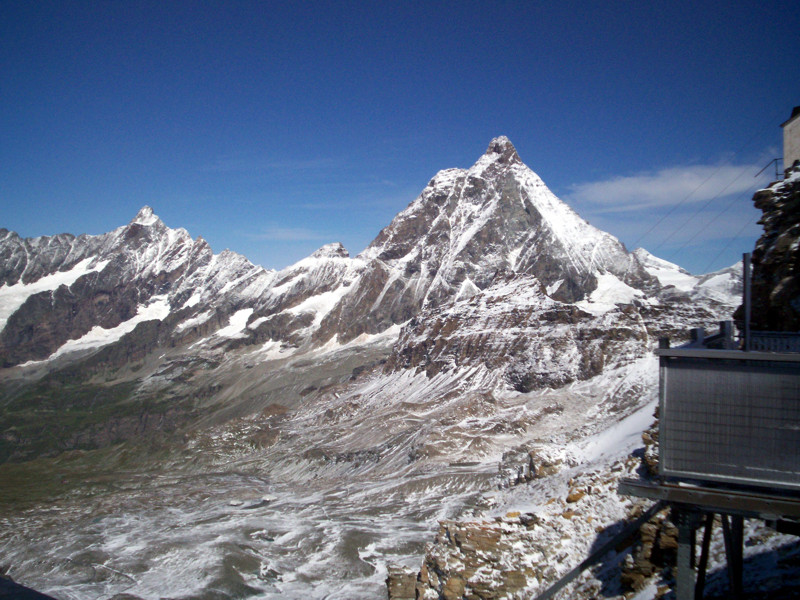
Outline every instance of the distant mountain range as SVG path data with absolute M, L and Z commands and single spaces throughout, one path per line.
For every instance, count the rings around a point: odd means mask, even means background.
M 0 462 L 17 463 L 75 450 L 99 452 L 119 442 L 164 444 L 169 458 L 146 468 L 207 461 L 216 465 L 245 460 L 274 481 L 290 487 L 373 478 L 402 478 L 406 486 L 447 465 L 496 465 L 505 450 L 540 438 L 574 440 L 608 429 L 652 401 L 655 378 L 651 352 L 659 336 L 682 337 L 687 329 L 729 318 L 741 295 L 740 266 L 698 277 L 641 249 L 630 253 L 616 238 L 591 226 L 551 192 L 521 160 L 508 138 L 498 137 L 471 168 L 441 170 L 415 199 L 357 257 L 335 242 L 281 271 L 264 270 L 232 251 L 215 254 L 204 240 L 167 226 L 146 206 L 128 224 L 100 236 L 66 234 L 28 239 L 0 228 Z M 442 487 L 417 497 L 422 506 L 441 501 Z M 471 481 L 485 481 L 486 468 L 480 467 Z M 262 593 L 281 586 L 264 578 Z

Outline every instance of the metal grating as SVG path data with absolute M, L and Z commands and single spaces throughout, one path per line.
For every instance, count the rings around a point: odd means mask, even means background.
M 741 352 L 693 351 L 691 357 L 679 357 L 680 350 L 668 351 L 671 356 L 662 356 L 661 386 L 660 461 L 661 474 L 667 477 L 706 481 L 716 481 L 769 488 L 780 487 L 800 490 L 800 364 L 795 356 L 782 362 L 780 354 L 773 354 L 766 360 L 746 360 L 754 354 Z M 742 358 L 731 359 L 732 354 Z

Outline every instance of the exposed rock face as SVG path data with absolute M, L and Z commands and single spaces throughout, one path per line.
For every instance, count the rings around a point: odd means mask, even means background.
M 588 380 L 604 372 L 623 367 L 648 355 L 655 340 L 665 335 L 679 340 L 686 323 L 705 326 L 730 315 L 733 302 L 722 304 L 708 298 L 671 300 L 668 289 L 664 299 L 647 299 L 643 295 L 615 304 L 586 301 L 575 303 L 560 302 L 551 298 L 538 280 L 530 275 L 507 274 L 497 277 L 491 285 L 466 299 L 455 300 L 442 307 L 425 308 L 405 325 L 385 367 L 386 372 L 400 372 L 410 369 L 432 376 L 466 370 L 491 373 L 502 384 L 522 393 L 548 388 L 559 388 L 575 382 Z
M 515 597 L 516 593 L 528 587 L 528 581 L 541 579 L 546 566 L 538 565 L 514 551 L 519 539 L 513 532 L 523 536 L 528 527 L 510 519 L 495 522 L 475 523 L 442 522 L 435 540 L 433 550 L 427 554 L 418 578 L 418 595 L 422 598 L 440 598 L 444 600 L 484 600 Z
M 787 170 L 786 179 L 756 193 L 753 199 L 755 206 L 763 211 L 763 215 L 760 221 L 764 228 L 764 232 L 757 242 L 752 255 L 752 312 L 751 327 L 756 330 L 779 331 L 800 331 L 800 165 Z
M 387 586 L 388 600 L 416 600 L 416 585 L 417 573 L 410 569 L 392 565 L 388 567 Z
M 506 384 L 520 392 L 548 387 L 557 388 L 577 380 L 584 380 L 599 374 L 606 367 L 614 367 L 639 358 L 646 352 L 648 332 L 636 310 L 616 310 L 596 316 L 586 312 L 573 304 L 561 303 L 547 296 L 542 285 L 533 277 L 524 275 L 498 281 L 469 299 L 457 301 L 442 309 L 426 309 L 405 327 L 386 368 L 397 370 L 416 368 L 432 376 L 456 368 L 486 368 L 502 373 Z

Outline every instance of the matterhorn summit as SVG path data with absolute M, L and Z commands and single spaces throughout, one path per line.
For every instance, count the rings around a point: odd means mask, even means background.
M 597 288 L 599 277 L 608 273 L 632 286 L 648 286 L 654 282 L 616 238 L 591 226 L 551 192 L 537 175 L 521 161 L 511 141 L 502 135 L 493 139 L 484 155 L 469 169 L 449 169 L 438 173 L 418 197 L 385 228 L 363 255 L 401 267 L 417 292 L 420 304 L 439 302 L 458 293 L 462 287 L 485 289 L 499 272 L 508 271 L 536 276 L 554 299 L 569 301 L 583 300 Z
M 507 165 L 521 162 L 516 150 L 509 138 L 505 136 L 500 136 L 493 139 L 490 143 L 485 153 L 470 170 L 474 175 L 483 174 L 484 170 L 491 165 Z

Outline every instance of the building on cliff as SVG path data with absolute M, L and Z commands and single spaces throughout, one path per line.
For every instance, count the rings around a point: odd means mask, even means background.
M 692 342 L 673 349 L 665 337 L 656 352 L 660 362 L 658 441 L 658 477 L 653 480 L 622 480 L 619 492 L 655 500 L 670 505 L 671 519 L 678 529 L 676 600 L 692 600 L 703 597 L 710 542 L 715 515 L 719 515 L 723 529 L 730 584 L 728 597 L 737 600 L 744 598 L 743 573 L 744 518 L 761 519 L 779 532 L 800 535 L 800 413 L 800 354 L 789 338 L 800 339 L 799 333 L 760 332 L 759 343 L 748 352 L 748 344 L 735 341 L 731 322 L 724 322 L 718 334 L 707 337 L 701 329 L 692 330 Z M 699 561 L 695 560 L 696 535 L 699 529 L 704 529 Z
M 669 504 L 678 533 L 676 600 L 693 600 L 703 596 L 712 527 L 717 514 L 722 522 L 730 580 L 729 598 L 743 599 L 743 518 L 762 519 L 778 531 L 800 536 L 800 313 L 800 107 L 795 107 L 789 120 L 783 123 L 785 179 L 755 193 L 753 202 L 762 212 L 763 232 L 752 254 L 752 284 L 746 255 L 745 266 L 745 300 L 734 316 L 739 324 L 740 340 L 734 339 L 732 322 L 722 323 L 719 334 L 707 337 L 701 329 L 692 330 L 692 342 L 673 349 L 665 338 L 656 353 L 660 362 L 659 401 L 659 476 L 654 480 L 623 480 L 619 492 Z M 703 528 L 700 561 L 695 561 L 696 533 Z
M 795 106 L 792 111 L 790 118 L 781 125 L 783 132 L 783 152 L 784 168 L 788 171 L 796 162 L 800 161 L 800 106 Z

